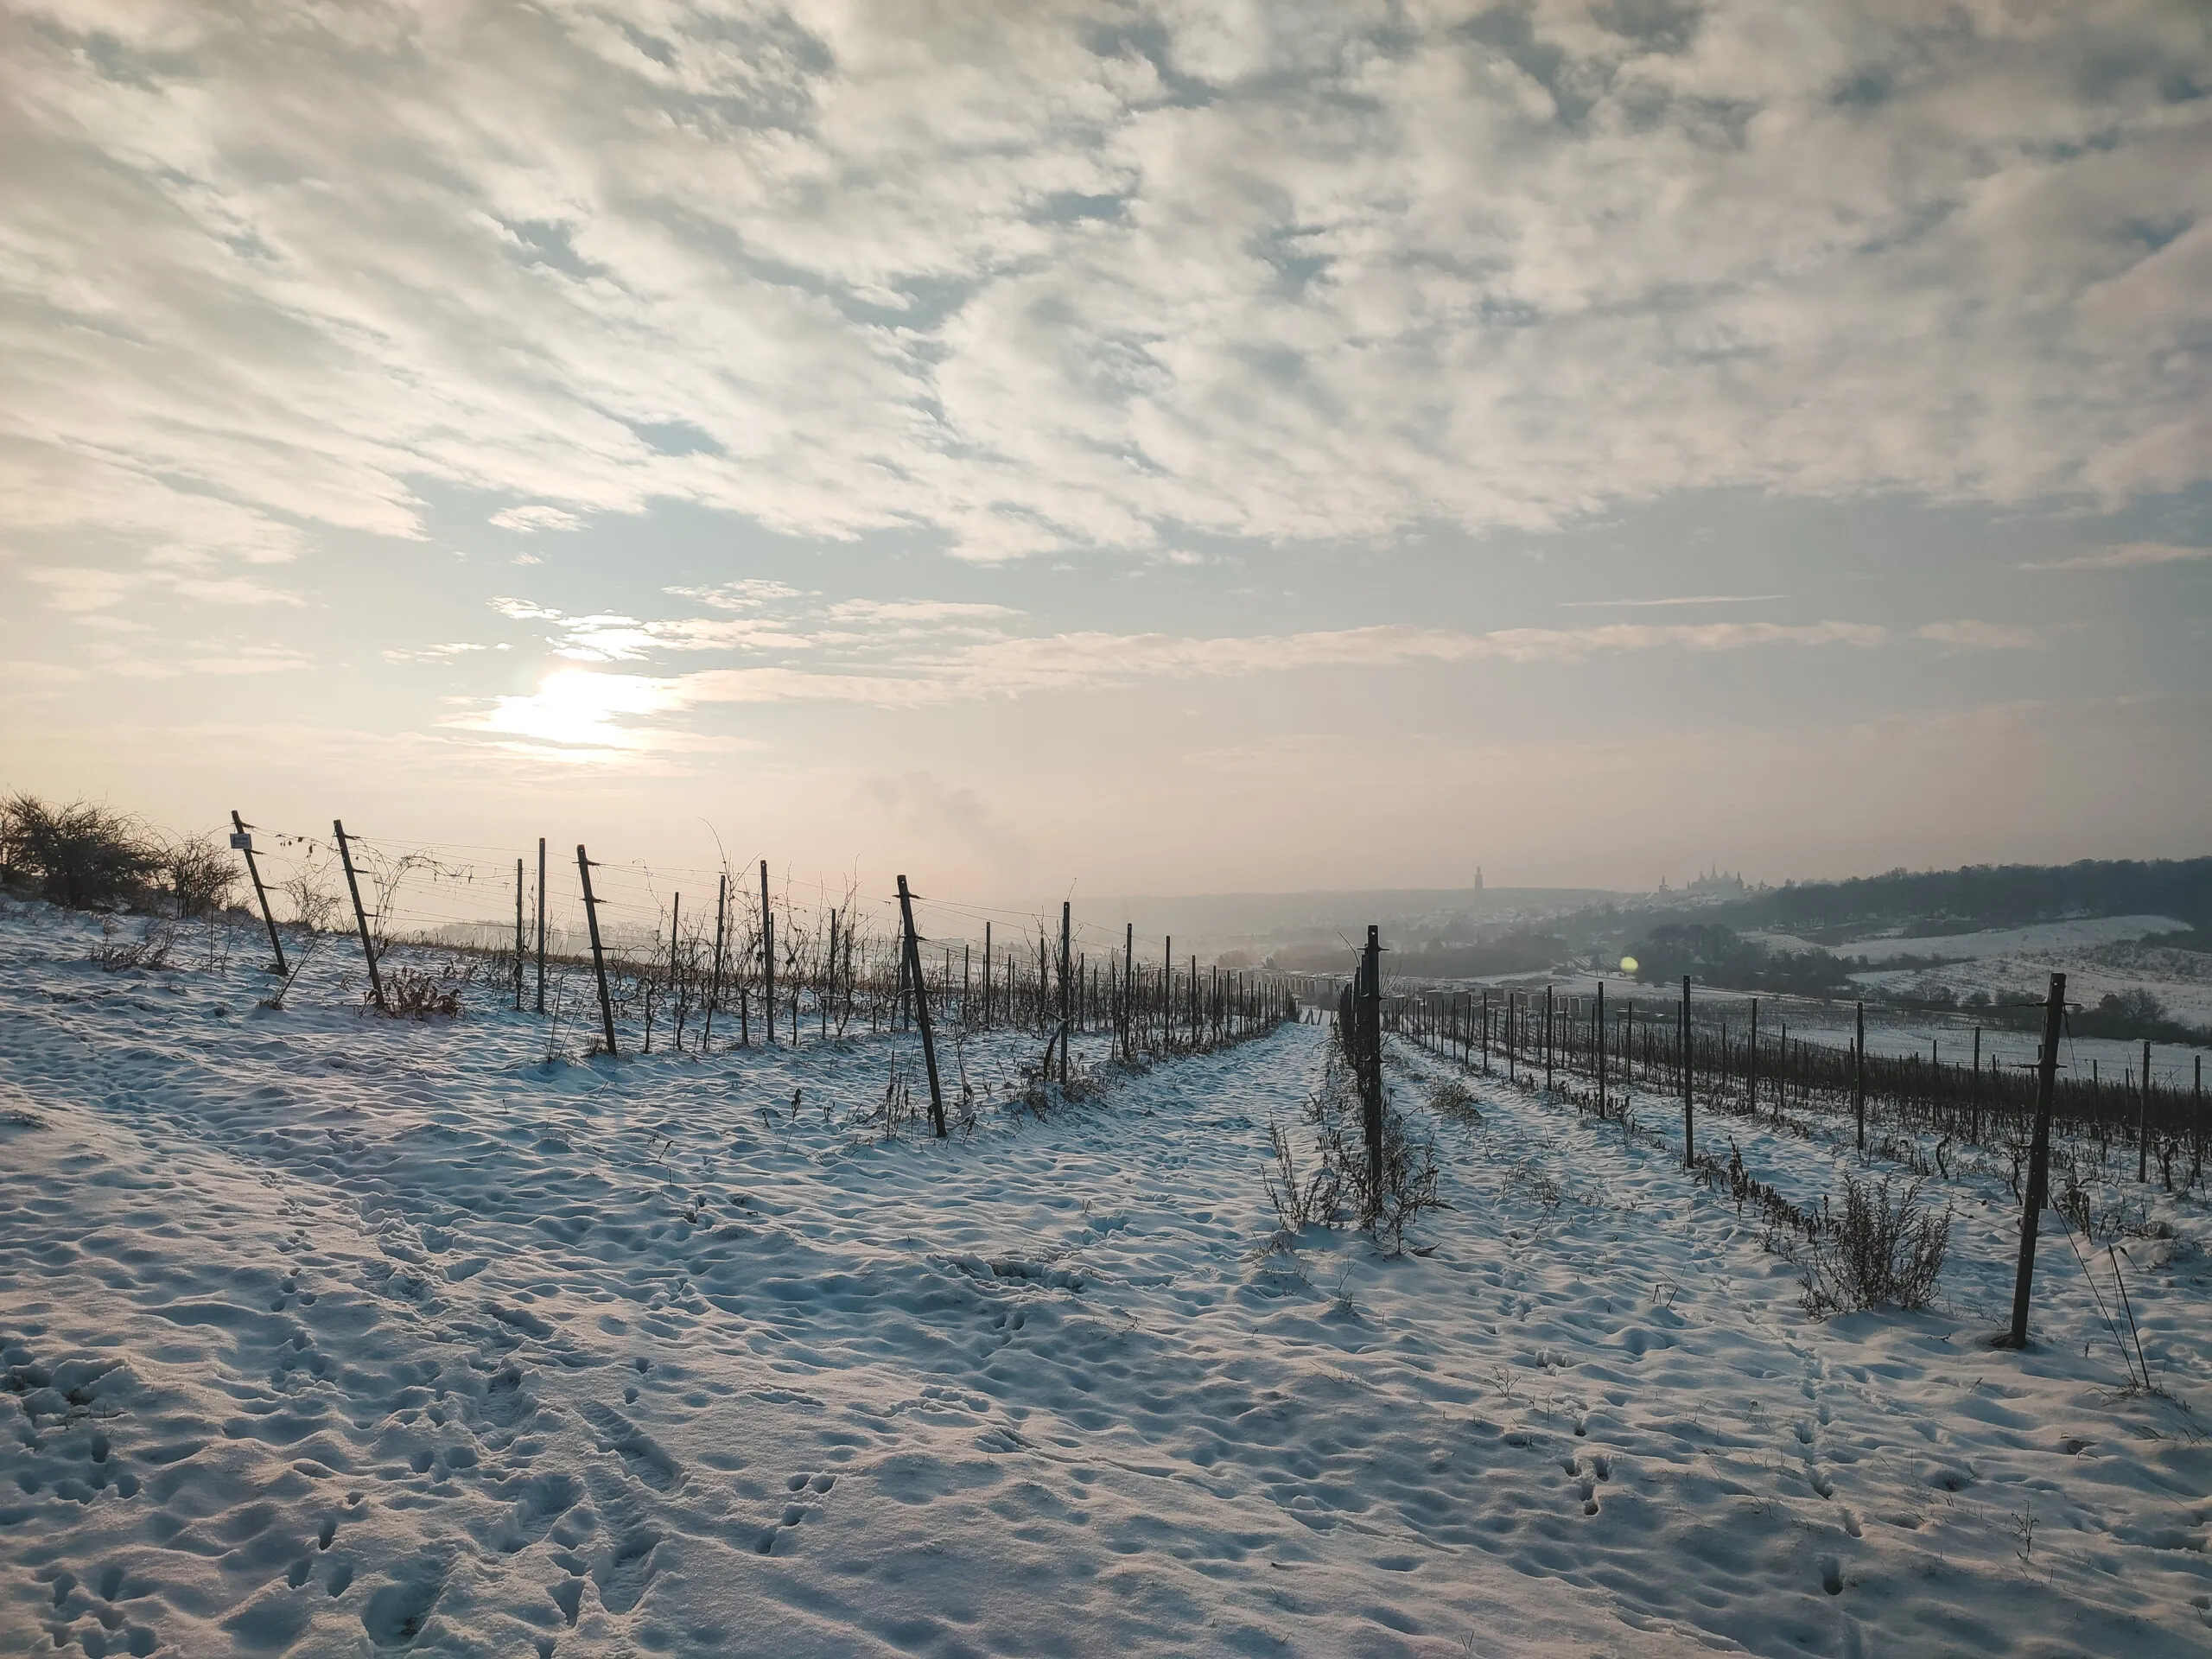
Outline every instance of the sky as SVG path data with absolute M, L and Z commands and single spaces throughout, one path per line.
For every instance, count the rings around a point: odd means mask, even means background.
M 1609 1 L 1599 3 L 711 3 L 672 0 L 226 4 L 15 0 L 0 24 L 0 787 L 104 800 L 180 829 L 226 819 L 494 847 L 580 841 L 648 861 L 764 855 L 807 879 L 893 871 L 973 897 L 1518 884 L 1646 888 L 1715 863 L 1765 880 L 1998 861 L 2212 853 L 2212 11 L 2202 5 Z

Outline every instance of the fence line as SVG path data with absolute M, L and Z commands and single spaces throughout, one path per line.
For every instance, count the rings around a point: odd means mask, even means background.
M 2001 1065 L 1981 1056 L 1979 1030 L 1967 1059 L 1945 1065 L 1934 1057 L 1873 1054 L 1860 1039 L 1845 1047 L 1758 1028 L 1756 1012 L 1736 1031 L 1706 1012 L 1684 1025 L 1675 998 L 1659 1002 L 1598 993 L 1560 995 L 1554 984 L 1540 990 L 1401 990 L 1384 996 L 1383 1028 L 1460 1065 L 1519 1082 L 1541 1069 L 1549 1089 L 1562 1073 L 1577 1106 L 1613 1116 L 1628 1089 L 1694 1100 L 1698 1109 L 1730 1116 L 1777 1118 L 1865 1109 L 1903 1130 L 1931 1134 L 1952 1142 L 2012 1148 L 2023 1144 L 2037 1108 L 2035 1065 Z M 2059 1132 L 2108 1144 L 2117 1139 L 2139 1149 L 2139 1177 L 2147 1180 L 2154 1166 L 2167 1189 L 2202 1186 L 2207 1128 L 2201 1058 L 2187 1088 L 2160 1085 L 2146 1067 L 2126 1070 L 2118 1084 L 2105 1081 L 2097 1068 L 2065 1067 L 2054 1089 L 2053 1122 Z
M 592 857 L 588 879 L 607 974 L 606 1019 L 623 1052 L 816 1044 L 913 1027 L 914 1008 L 897 896 L 799 881 L 750 880 L 757 857 L 709 869 Z M 1060 926 L 1033 912 L 915 893 L 919 978 L 937 1020 L 957 1029 L 1111 1037 L 1114 1055 L 1128 1063 L 1207 1051 L 1271 1028 L 1330 988 L 1325 976 L 1208 965 L 1174 957 L 1172 942 L 1067 918 L 1065 948 Z M 486 980 L 513 988 L 505 1001 L 585 1027 L 601 1022 L 597 984 L 569 990 L 569 1003 L 535 1004 L 531 992 L 539 971 L 580 982 L 594 965 L 579 864 L 554 858 L 541 891 L 533 859 L 511 850 L 363 836 L 346 830 L 376 956 L 404 944 L 463 953 L 480 963 Z M 331 838 L 263 829 L 253 830 L 251 846 L 288 927 L 340 938 L 340 855 Z

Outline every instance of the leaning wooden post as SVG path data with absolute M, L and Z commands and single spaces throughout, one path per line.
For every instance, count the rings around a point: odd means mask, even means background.
M 601 936 L 596 913 L 597 900 L 594 895 L 589 872 L 592 866 L 583 844 L 579 843 L 576 852 L 602 1020 L 606 1052 L 611 1058 L 620 1058 L 604 960 Z
M 1862 1000 L 1856 1006 L 1856 1033 L 1853 1049 L 1853 1094 L 1856 1121 L 1856 1142 L 1858 1150 L 1864 1153 L 1866 1143 L 1866 1046 L 1864 1006 Z
M 761 910 L 761 931 L 764 973 L 764 1027 L 766 1045 L 774 1046 L 776 1009 L 774 946 L 772 913 L 770 905 L 768 865 L 764 858 L 760 866 Z
M 1694 1168 L 1695 1165 L 1693 1104 L 1693 1058 L 1691 1014 L 1691 978 L 1686 975 L 1682 979 L 1681 1018 L 1682 1063 L 1682 1092 L 1686 1167 Z
M 1059 989 L 1060 1014 L 1060 1081 L 1065 1088 L 1069 1079 L 1068 1048 L 1070 1040 L 1071 1013 L 1071 904 L 1064 899 L 1060 933 Z
M 547 860 L 545 837 L 538 839 L 537 880 L 536 904 L 536 1013 L 545 1014 L 547 912 L 546 897 Z
M 935 1052 L 925 988 L 922 981 L 918 938 L 913 920 L 911 895 L 906 876 L 902 874 L 897 879 L 905 938 L 904 949 L 931 1093 L 932 1125 L 938 1137 L 945 1138 L 948 1131 Z
M 2031 1143 L 2029 1179 L 2024 1202 L 2011 1325 L 2005 1345 L 2022 1350 L 2028 1345 L 2028 1319 L 2040 1213 L 2047 1197 L 2050 1127 L 2055 1094 L 2056 1059 L 2064 1004 L 2065 975 L 2055 972 L 2050 978 L 2038 1067 L 2037 1110 Z
M 357 873 L 350 854 L 350 845 L 341 822 L 334 820 L 334 827 L 357 920 L 357 925 L 372 985 L 373 1000 L 379 1009 L 388 1012 L 382 989 L 377 957 L 359 893 Z
M 523 858 L 518 857 L 517 862 L 513 985 L 514 1008 L 518 1013 L 523 1010 L 525 946 L 524 919 L 524 896 L 525 865 Z
M 283 975 L 288 971 L 282 942 L 259 872 L 250 832 L 236 809 L 231 812 L 234 827 L 230 844 L 243 855 L 260 907 L 274 955 L 274 971 Z
M 2147 1182 L 2147 1149 L 2150 1109 L 2150 1074 L 2151 1043 L 2146 1039 L 2142 1046 L 2142 1064 L 2139 1077 L 2139 1183 Z
M 725 869 L 719 877 L 715 941 L 710 974 L 710 983 L 702 1026 L 701 1052 L 710 1052 L 711 1024 L 720 991 L 722 974 L 728 877 Z

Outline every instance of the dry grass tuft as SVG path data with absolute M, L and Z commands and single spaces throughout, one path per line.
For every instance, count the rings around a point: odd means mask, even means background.
M 1927 1307 L 1933 1297 L 1949 1241 L 1952 1217 L 1948 1207 L 1940 1212 L 1921 1198 L 1923 1183 L 1916 1179 L 1895 1190 L 1888 1176 L 1862 1181 L 1847 1174 L 1842 1209 L 1811 1243 L 1805 1255 L 1802 1304 L 1813 1319 L 1884 1306 L 1913 1310 Z

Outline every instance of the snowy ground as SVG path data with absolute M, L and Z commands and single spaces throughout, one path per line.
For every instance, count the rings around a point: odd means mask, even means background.
M 1956 934 L 1923 936 L 1880 935 L 1826 947 L 1784 932 L 1746 933 L 1745 938 L 1778 949 L 1796 951 L 1828 949 L 1843 957 L 1863 957 L 1874 964 L 1904 957 L 1972 958 L 1993 958 L 2098 946 L 2186 931 L 2189 924 L 2171 918 L 2145 915 L 2088 918 L 2036 924 L 2012 929 L 1990 929 Z
M 367 1020 L 344 1007 L 333 951 L 276 1014 L 241 966 L 111 976 L 86 963 L 87 925 L 21 908 L 0 921 L 0 1360 L 20 1410 L 0 1448 L 0 1650 L 120 1654 L 2201 1654 L 2212 1641 L 2212 1446 L 2182 1404 L 2121 1391 L 2121 1360 L 2064 1243 L 2047 1240 L 2036 1352 L 1993 1352 L 2017 1224 L 1999 1175 L 1962 1171 L 1955 1255 L 1936 1312 L 1806 1322 L 1791 1270 L 1727 1201 L 1686 1184 L 1673 1150 L 1529 1096 L 1480 1084 L 1480 1125 L 1438 1124 L 1449 1201 L 1414 1255 L 1384 1261 L 1357 1236 L 1311 1233 L 1291 1258 L 1255 1249 L 1273 1223 L 1260 1180 L 1268 1121 L 1294 1122 L 1324 1058 L 1313 1027 L 1160 1070 L 1042 1123 L 993 1108 L 964 1140 L 882 1144 L 849 1122 L 881 1097 L 891 1043 L 546 1065 L 541 1022 L 490 1010 L 429 1027 Z M 2156 1202 L 2180 1238 L 2136 1249 L 2132 1290 L 2154 1375 L 2183 1401 L 2202 1396 L 2212 1354 L 2202 1211 Z M 1834 1187 L 1845 1156 L 1829 1147 L 1729 1122 L 1752 1169 L 1806 1203 Z M 1401 1052 L 1393 1087 L 1415 1110 L 1441 1068 Z

